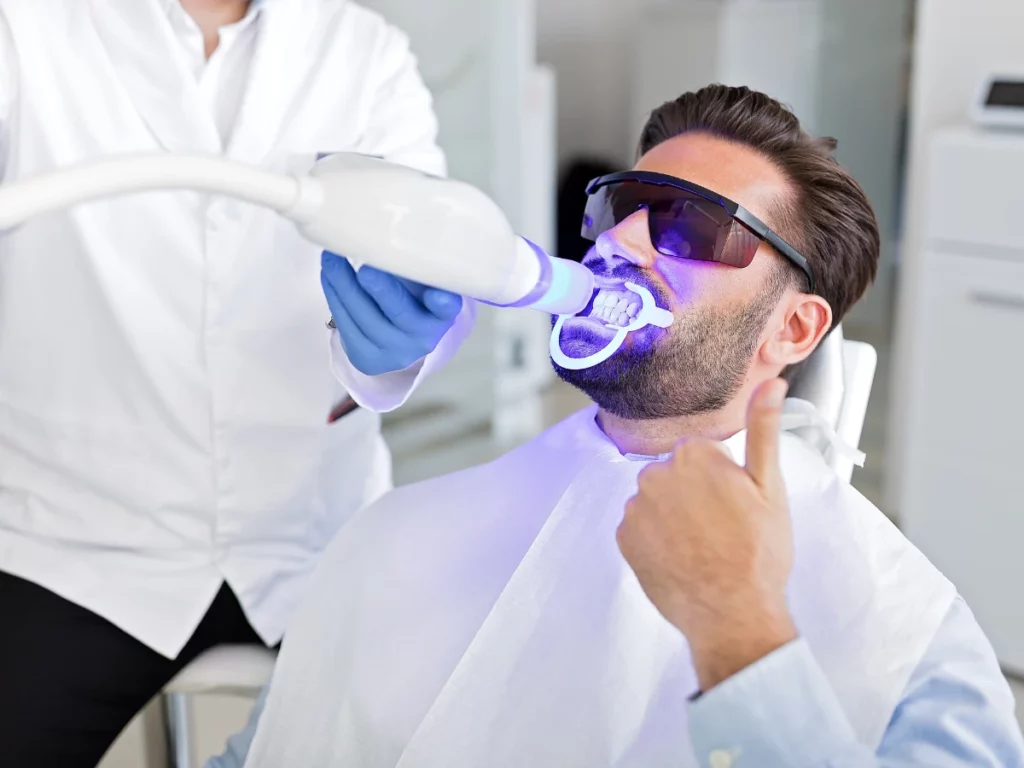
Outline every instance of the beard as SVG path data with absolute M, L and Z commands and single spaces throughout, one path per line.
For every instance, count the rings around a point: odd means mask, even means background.
M 635 332 L 631 344 L 624 344 L 611 358 L 588 369 L 568 370 L 552 362 L 558 376 L 587 395 L 604 410 L 623 419 L 647 420 L 704 414 L 721 410 L 736 396 L 748 372 L 761 335 L 770 316 L 779 302 L 784 286 L 772 285 L 764 294 L 741 307 L 707 307 L 676 314 L 675 323 L 657 339 L 644 336 L 650 328 Z M 585 340 L 568 338 L 569 350 Z

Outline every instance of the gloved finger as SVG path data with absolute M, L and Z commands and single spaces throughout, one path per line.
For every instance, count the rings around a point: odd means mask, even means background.
M 380 354 L 380 348 L 369 339 L 358 326 L 345 307 L 333 284 L 322 274 L 321 280 L 331 313 L 338 330 L 342 345 L 346 353 L 356 366 L 361 368 L 360 363 Z
M 396 275 L 392 275 L 406 287 L 413 296 L 422 302 L 424 293 L 428 288 L 428 286 L 413 280 Z
M 384 273 L 404 286 L 413 297 L 432 314 L 440 319 L 451 322 L 462 309 L 463 299 L 459 294 L 427 285 L 389 273 Z M 369 266 L 360 269 L 357 274 L 361 275 L 368 270 L 381 272 Z
M 406 342 L 408 335 L 396 327 L 383 312 L 375 299 L 360 285 L 355 270 L 345 258 L 326 258 L 322 263 L 323 280 L 332 285 L 339 302 L 343 305 L 352 319 L 364 335 L 375 344 L 383 349 L 398 347 Z
M 463 299 L 461 295 L 443 289 L 430 286 L 405 278 L 394 276 L 433 314 L 441 319 L 450 321 L 457 316 L 462 307 Z
M 389 273 L 364 265 L 356 275 L 360 284 L 376 302 L 380 309 L 397 328 L 411 335 L 431 337 L 444 330 L 438 326 L 438 318 L 412 292 L 408 286 L 409 281 L 405 281 Z
M 463 298 L 459 295 L 445 290 L 434 288 L 427 288 L 423 295 L 423 302 L 427 309 L 436 317 L 446 322 L 451 322 L 457 317 L 463 307 Z

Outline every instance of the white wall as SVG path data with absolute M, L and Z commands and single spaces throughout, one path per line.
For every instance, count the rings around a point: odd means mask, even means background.
M 537 3 L 537 59 L 551 64 L 556 70 L 559 90 L 558 114 L 559 158 L 563 161 L 572 155 L 592 153 L 624 163 L 632 161 L 631 152 L 636 139 L 636 108 L 630 95 L 633 87 L 633 51 L 645 42 L 637 37 L 643 25 L 639 20 L 646 8 L 663 6 L 665 14 L 684 4 L 667 0 L 552 0 Z M 905 0 L 820 0 L 823 38 L 818 44 L 824 48 L 823 85 L 843 92 L 842 97 L 830 92 L 818 96 L 828 102 L 824 110 L 831 119 L 821 129 L 837 134 L 850 119 L 857 121 L 856 111 L 874 108 L 892 109 L 893 92 L 890 87 L 882 96 L 886 103 L 876 106 L 879 94 L 860 93 L 856 85 L 864 78 L 862 70 L 882 67 L 896 71 L 903 66 L 889 38 L 902 35 Z M 852 49 L 871 52 L 855 71 L 833 72 L 832 62 L 840 58 L 847 71 Z M 765 35 L 748 58 L 771 57 L 771 35 Z M 849 137 L 850 144 L 879 140 L 877 134 Z M 704 0 L 711 7 L 720 0 Z M 763 0 L 764 7 L 769 7 L 773 0 Z
M 897 333 L 892 384 L 892 399 L 885 495 L 888 508 L 898 513 L 899 485 L 904 436 L 902 414 L 906 411 L 908 376 L 903 364 L 907 358 L 907 331 L 916 300 L 916 290 L 920 280 L 925 174 L 923 161 L 930 137 L 937 128 L 967 122 L 968 106 L 981 79 L 994 70 L 1024 73 L 1024 1 L 1013 0 L 918 0 L 910 122 L 909 159 L 905 204 L 904 239 L 900 267 L 900 287 L 897 308 Z
M 538 34 L 537 39 L 538 60 L 552 65 L 556 71 L 558 83 L 558 102 L 557 119 L 560 162 L 571 156 L 590 153 L 627 163 L 631 160 L 627 148 L 633 139 L 630 135 L 631 36 L 640 0 L 543 0 L 537 3 Z
M 876 286 L 851 314 L 850 324 L 880 326 L 887 320 L 896 237 L 897 155 L 904 99 L 908 0 L 621 0 L 550 0 L 538 4 L 538 58 L 557 69 L 559 163 L 581 155 L 595 155 L 625 167 L 632 163 L 632 151 L 646 112 L 666 99 L 717 78 L 761 88 L 791 104 L 810 130 L 839 138 L 838 157 L 862 183 L 877 211 L 883 234 L 882 266 Z M 731 45 L 742 46 L 729 57 L 708 55 L 714 44 L 692 39 L 707 32 L 700 19 L 714 15 L 726 4 L 745 24 L 726 24 L 723 32 Z M 799 76 L 809 65 L 815 71 Z M 693 30 L 684 26 L 692 16 Z

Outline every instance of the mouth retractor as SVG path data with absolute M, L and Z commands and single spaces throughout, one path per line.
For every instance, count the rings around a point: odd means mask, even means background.
M 664 329 L 672 325 L 674 318 L 671 312 L 657 306 L 654 297 L 647 288 L 627 281 L 625 287 L 642 298 L 642 306 L 637 315 L 628 325 L 620 327 L 607 322 L 606 327 L 616 328 L 616 334 L 604 348 L 589 356 L 578 358 L 569 357 L 562 350 L 560 345 L 561 333 L 565 321 L 576 315 L 559 315 L 551 335 L 549 348 L 551 357 L 560 367 L 570 370 L 580 370 L 595 366 L 611 357 L 621 346 L 629 333 L 643 328 L 650 324 Z

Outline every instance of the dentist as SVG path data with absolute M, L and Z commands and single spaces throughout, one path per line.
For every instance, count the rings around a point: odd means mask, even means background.
M 89 204 L 64 214 L 44 216 L 0 237 L 0 738 L 4 765 L 94 766 L 129 719 L 180 669 L 204 650 L 222 642 L 276 644 L 321 550 L 349 515 L 390 487 L 390 462 L 377 413 L 399 407 L 422 379 L 448 360 L 470 329 L 472 310 L 461 298 L 366 269 L 356 273 L 344 258 L 320 253 L 273 213 L 240 202 L 188 192 L 155 192 Z M 107 154 L 160 151 L 220 154 L 272 170 L 303 169 L 320 153 L 345 150 L 377 155 L 433 173 L 445 172 L 432 105 L 404 36 L 374 13 L 341 0 L 0 0 L 0 169 L 6 182 Z

